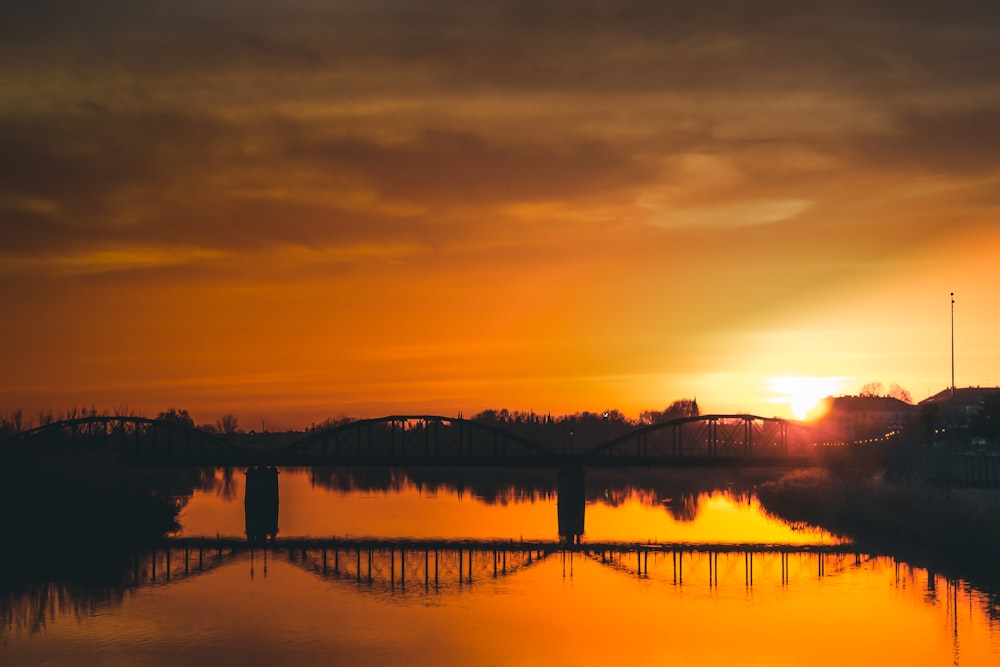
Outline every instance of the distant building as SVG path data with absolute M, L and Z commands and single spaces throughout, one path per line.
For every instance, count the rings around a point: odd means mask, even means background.
M 948 388 L 918 403 L 922 420 L 931 435 L 931 443 L 936 446 L 948 445 L 953 447 L 1000 450 L 1000 387 L 963 387 L 952 390 Z
M 954 389 L 954 400 L 952 396 L 952 389 L 948 388 L 920 402 L 917 407 L 925 411 L 934 410 L 942 422 L 951 421 L 953 409 L 953 420 L 959 424 L 969 424 L 979 416 L 987 402 L 1000 395 L 1000 387 L 963 387 Z
M 857 441 L 880 437 L 904 426 L 919 414 L 918 407 L 895 398 L 884 396 L 841 396 L 827 398 L 822 401 L 819 412 L 823 415 L 816 420 L 817 425 L 826 431 L 834 438 L 845 441 Z

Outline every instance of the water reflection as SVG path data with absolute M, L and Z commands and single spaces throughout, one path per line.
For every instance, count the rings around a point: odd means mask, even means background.
M 584 477 L 584 471 L 578 467 L 561 467 L 558 472 L 557 511 L 558 521 L 558 533 L 561 540 L 573 544 L 579 544 L 585 532 L 586 497 Z
M 157 548 L 133 555 L 127 568 L 109 583 L 106 570 L 93 578 L 93 585 L 33 582 L 12 591 L 6 579 L 0 605 L 5 637 L 40 634 L 51 624 L 69 618 L 81 623 L 102 615 L 118 615 L 138 595 L 196 580 L 213 595 L 231 595 L 231 583 L 218 590 L 212 582 L 216 572 L 236 569 L 248 583 L 278 566 L 295 568 L 350 595 L 421 605 L 497 593 L 534 587 L 529 573 L 556 559 L 559 567 L 545 569 L 542 576 L 570 581 L 583 577 L 581 585 L 590 586 L 595 577 L 584 565 L 590 562 L 618 578 L 608 583 L 618 596 L 634 585 L 682 605 L 681 592 L 688 599 L 716 599 L 719 604 L 747 604 L 753 594 L 768 599 L 779 593 L 800 604 L 818 594 L 826 614 L 858 613 L 841 605 L 887 604 L 879 592 L 887 585 L 899 595 L 896 612 L 914 615 L 914 603 L 935 610 L 948 625 L 956 646 L 981 614 L 995 639 L 1000 638 L 1000 601 L 962 582 L 901 563 L 889 557 L 859 553 L 844 545 L 817 547 L 750 545 L 629 545 L 609 544 L 441 542 L 436 541 L 288 539 L 261 546 L 240 539 L 173 538 Z M 90 561 L 95 568 L 104 554 L 95 553 Z M 527 577 L 525 584 L 507 584 Z
M 798 531 L 764 514 L 751 491 L 737 484 L 700 492 L 662 480 L 657 487 L 621 484 L 604 476 L 554 470 L 523 486 L 473 478 L 460 482 L 435 471 L 415 472 L 418 481 L 399 471 L 320 472 L 289 470 L 262 472 L 218 471 L 186 499 L 179 534 L 137 552 L 102 543 L 69 548 L 20 544 L 24 560 L 39 563 L 33 570 L 0 562 L 0 613 L 10 664 L 32 664 L 52 659 L 46 645 L 121 651 L 117 661 L 159 664 L 144 651 L 152 644 L 166 657 L 178 617 L 203 641 L 230 647 L 234 634 L 253 632 L 256 649 L 246 664 L 277 660 L 291 651 L 307 663 L 335 653 L 348 662 L 386 662 L 387 650 L 401 662 L 526 662 L 560 658 L 581 663 L 622 661 L 723 663 L 758 654 L 792 663 L 883 662 L 946 653 L 963 665 L 995 663 L 1000 656 L 1000 601 L 965 582 L 909 566 L 886 555 L 860 553 L 821 531 Z M 814 646 L 822 641 L 835 642 L 819 656 Z M 45 635 L 45 644 L 21 641 L 33 635 Z M 552 637 L 583 637 L 586 641 L 553 641 Z M 930 629 L 947 627 L 942 639 Z M 316 626 L 314 619 L 340 619 Z M 858 654 L 858 641 L 872 652 Z M 627 647 L 618 640 L 631 631 Z M 732 640 L 718 643 L 720 631 Z M 392 628 L 424 628 L 408 633 Z
M 245 521 L 245 532 L 249 542 L 262 543 L 274 539 L 278 533 L 279 503 L 279 485 L 278 481 L 279 471 L 273 467 L 253 467 L 246 470 L 244 507 Z
M 341 470 L 286 470 L 282 474 L 282 532 L 287 536 L 346 535 L 423 538 L 465 537 L 469 538 L 562 539 L 572 542 L 588 540 L 717 542 L 736 541 L 805 543 L 838 541 L 822 531 L 805 528 L 795 529 L 764 514 L 751 491 L 757 479 L 744 472 L 733 482 L 714 475 L 705 478 L 674 473 L 628 475 L 620 471 L 545 470 L 510 471 L 514 481 L 506 481 L 507 471 L 405 471 L 381 469 Z M 243 534 L 218 498 L 204 493 L 189 503 L 182 519 L 184 535 Z

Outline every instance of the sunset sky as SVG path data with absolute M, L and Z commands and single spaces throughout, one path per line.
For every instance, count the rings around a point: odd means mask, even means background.
M 170 407 L 186 408 L 200 424 L 232 411 L 245 424 L 294 429 L 342 412 L 357 417 L 412 412 L 467 416 L 486 407 L 559 413 L 616 408 L 629 415 L 695 396 L 703 411 L 791 416 L 791 396 L 804 392 L 855 393 L 865 382 L 899 383 L 920 400 L 950 383 L 950 292 L 955 292 L 956 381 L 960 385 L 1000 385 L 1000 5 L 992 1 L 803 3 L 795 2 L 381 2 L 377 0 L 5 1 L 0 8 L 0 411 L 94 406 L 150 415 Z

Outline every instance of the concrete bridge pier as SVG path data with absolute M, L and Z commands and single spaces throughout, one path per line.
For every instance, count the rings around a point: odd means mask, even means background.
M 278 470 L 273 467 L 251 467 L 246 470 L 245 501 L 245 521 L 247 540 L 254 543 L 266 542 L 275 538 L 278 532 L 278 513 L 279 503 Z
M 561 540 L 574 544 L 580 543 L 580 537 L 584 534 L 585 516 L 585 477 L 583 468 L 576 466 L 561 466 L 558 472 L 557 500 L 558 532 Z

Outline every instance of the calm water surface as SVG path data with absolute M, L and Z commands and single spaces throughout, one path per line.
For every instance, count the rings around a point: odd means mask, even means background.
M 173 547 L 129 558 L 120 586 L 88 591 L 76 586 L 36 586 L 7 604 L 0 665 L 303 665 L 307 664 L 636 665 L 1000 665 L 1000 626 L 994 601 L 967 585 L 882 557 L 857 554 L 823 531 L 795 529 L 764 514 L 753 496 L 718 491 L 669 499 L 636 490 L 599 492 L 587 502 L 581 547 L 559 550 L 557 499 L 554 493 L 500 488 L 489 500 L 451 486 L 419 486 L 398 475 L 387 482 L 389 490 L 371 489 L 305 470 L 281 471 L 277 541 L 250 549 L 245 540 L 244 475 L 216 473 L 214 488 L 195 492 L 181 512 L 182 528 Z

